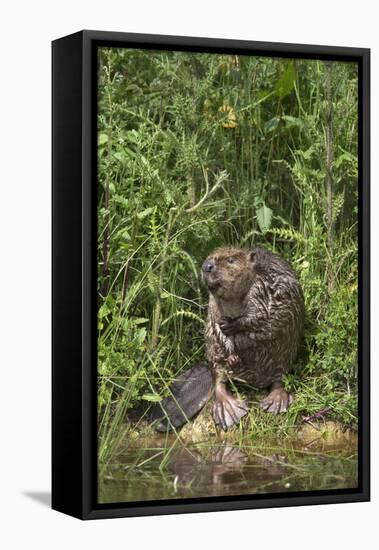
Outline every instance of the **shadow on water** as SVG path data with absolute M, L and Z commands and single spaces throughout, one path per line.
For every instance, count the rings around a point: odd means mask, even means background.
M 274 445 L 262 447 L 228 444 L 216 445 L 197 443 L 184 445 L 174 441 L 170 446 L 159 446 L 159 441 L 153 439 L 151 447 L 131 448 L 117 457 L 117 463 L 110 465 L 99 484 L 99 503 L 144 501 L 149 500 L 271 493 L 349 488 L 357 487 L 357 459 L 356 446 L 348 445 L 311 450 L 306 446 L 296 445 L 284 447 Z

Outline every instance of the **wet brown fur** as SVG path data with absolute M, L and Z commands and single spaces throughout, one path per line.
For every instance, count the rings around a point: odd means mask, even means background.
M 289 371 L 297 355 L 303 331 L 304 311 L 303 295 L 296 275 L 287 261 L 265 249 L 257 248 L 253 251 L 230 247 L 223 247 L 212 252 L 204 263 L 202 277 L 210 293 L 205 337 L 207 358 L 217 381 L 226 381 L 228 377 L 241 379 L 258 388 L 268 387 L 272 384 L 280 386 L 283 374 Z M 205 262 L 212 262 L 212 272 L 204 271 Z

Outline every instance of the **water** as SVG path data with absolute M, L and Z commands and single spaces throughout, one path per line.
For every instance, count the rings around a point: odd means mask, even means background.
M 345 440 L 327 444 L 310 445 L 298 441 L 288 442 L 283 446 L 276 444 L 262 446 L 230 444 L 226 442 L 218 445 L 201 443 L 184 445 L 174 439 L 162 441 L 158 437 L 150 440 L 149 445 L 130 447 L 117 457 L 117 462 L 109 466 L 99 484 L 99 503 L 131 502 L 166 499 L 235 495 L 239 495 L 332 489 L 353 488 L 357 487 L 357 458 L 356 441 Z

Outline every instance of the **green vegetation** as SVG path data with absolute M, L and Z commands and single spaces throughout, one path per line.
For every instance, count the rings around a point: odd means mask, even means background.
M 348 63 L 104 48 L 99 53 L 98 140 L 98 259 L 99 300 L 98 371 L 99 459 L 102 466 L 109 461 L 126 428 L 125 417 L 130 410 L 166 396 L 171 379 L 194 363 L 204 359 L 203 326 L 208 298 L 197 276 L 203 259 L 214 247 L 228 243 L 246 247 L 263 246 L 279 253 L 289 260 L 300 277 L 306 302 L 307 318 L 303 349 L 292 374 L 286 377 L 286 384 L 297 396 L 288 414 L 275 419 L 254 409 L 238 429 L 250 435 L 289 429 L 306 417 L 326 408 L 328 418 L 355 427 L 357 419 L 357 105 L 357 65 Z

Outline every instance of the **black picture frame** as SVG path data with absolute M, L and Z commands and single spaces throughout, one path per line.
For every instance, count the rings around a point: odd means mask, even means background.
M 289 506 L 366 501 L 370 499 L 370 255 L 370 50 L 359 48 L 273 43 L 233 40 L 136 34 L 85 30 L 52 42 L 52 160 L 53 263 L 52 320 L 52 508 L 81 519 L 89 519 Z M 100 46 L 159 49 L 332 60 L 356 61 L 359 69 L 359 404 L 359 487 L 355 489 L 246 496 L 112 504 L 97 504 L 96 447 L 96 279 L 97 275 L 96 252 L 96 49 Z

